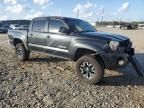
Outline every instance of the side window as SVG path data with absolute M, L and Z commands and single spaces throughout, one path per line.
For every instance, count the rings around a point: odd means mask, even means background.
M 34 20 L 33 23 L 33 27 L 32 25 L 33 31 L 38 32 L 47 32 L 47 20 Z
M 66 27 L 66 26 L 63 21 L 54 19 L 51 19 L 50 21 L 49 28 L 49 32 L 54 33 L 59 33 L 60 28 L 62 27 Z

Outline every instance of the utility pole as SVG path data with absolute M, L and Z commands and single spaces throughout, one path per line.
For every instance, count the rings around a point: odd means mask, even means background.
M 101 20 L 102 26 L 103 24 L 103 16 L 102 14 Z
M 79 15 L 80 11 L 78 7 L 77 14 L 77 18 L 79 18 Z M 79 4 L 79 0 L 77 0 L 77 4 Z
M 120 26 L 122 21 L 120 17 L 119 22 L 119 26 Z
M 103 26 L 104 14 L 104 9 L 105 8 L 101 7 L 101 15 L 102 13 L 101 18 L 101 22 Z
M 79 10 L 78 8 L 77 14 L 77 18 L 79 18 Z

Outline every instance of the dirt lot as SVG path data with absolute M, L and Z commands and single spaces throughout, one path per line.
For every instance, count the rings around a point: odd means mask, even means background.
M 106 70 L 105 76 L 102 81 L 99 85 L 89 85 L 79 81 L 73 69 L 74 63 L 72 62 L 50 57 L 45 54 L 32 53 L 29 61 L 23 63 L 18 61 L 17 60 L 12 49 L 8 46 L 7 36 L 1 33 L 0 38 L 0 108 L 60 108 L 103 108 L 101 107 L 108 108 L 144 108 L 144 78 L 140 78 L 134 70 L 130 64 L 125 68 L 114 71 Z M 117 33 L 129 36 L 134 43 L 134 47 L 136 48 L 136 55 L 141 65 L 144 65 L 144 46 L 143 42 L 144 38 L 143 33 L 144 35 L 144 30 L 122 30 L 110 28 L 97 28 L 101 31 Z

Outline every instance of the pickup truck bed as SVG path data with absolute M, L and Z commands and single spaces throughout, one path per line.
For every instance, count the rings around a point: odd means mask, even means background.
M 17 40 L 14 39 L 20 39 L 23 43 L 26 49 L 28 49 L 27 41 L 28 31 L 29 30 L 9 30 L 8 32 L 9 36 L 8 34 L 9 38 L 9 41 L 12 46 L 15 47 L 17 43 Z

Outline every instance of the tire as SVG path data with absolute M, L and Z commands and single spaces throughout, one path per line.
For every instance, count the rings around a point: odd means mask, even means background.
M 94 58 L 94 57 L 90 55 L 88 55 L 80 57 L 76 63 L 75 70 L 76 68 L 76 72 L 80 80 L 81 80 L 89 84 L 95 84 L 97 83 L 103 78 L 104 74 L 104 68 L 102 64 L 95 59 L 97 58 Z
M 30 55 L 29 51 L 27 51 L 22 43 L 18 44 L 17 43 L 15 50 L 16 48 L 16 55 L 18 59 L 18 60 L 23 61 L 25 61 L 29 59 L 29 55 Z

